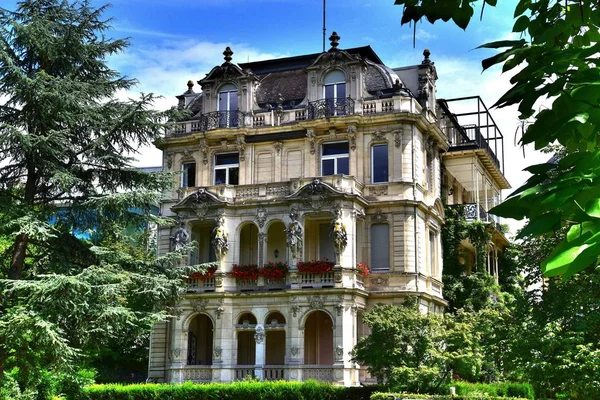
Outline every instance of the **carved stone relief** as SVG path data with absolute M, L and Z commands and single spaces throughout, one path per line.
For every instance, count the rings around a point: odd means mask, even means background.
M 255 218 L 256 221 L 260 228 L 263 228 L 267 218 L 267 209 L 263 207 L 259 207 L 257 210 L 257 214 Z
M 306 131 L 306 136 L 308 140 L 309 144 L 310 153 L 313 155 L 315 154 L 315 131 L 310 129 Z
M 372 215 L 371 216 L 371 220 L 374 221 L 378 222 L 387 221 L 388 217 L 386 213 L 385 215 L 381 209 L 377 209 L 376 212 L 376 214 Z
M 323 308 L 325 300 L 324 298 L 319 295 L 314 295 L 309 298 L 309 306 L 312 310 L 313 309 Z

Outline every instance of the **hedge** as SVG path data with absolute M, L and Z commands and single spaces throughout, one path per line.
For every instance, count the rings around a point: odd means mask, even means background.
M 490 397 L 486 395 L 458 395 L 454 396 L 448 395 L 437 395 L 415 394 L 386 393 L 381 392 L 377 392 L 371 395 L 370 400 L 388 400 L 392 399 L 401 400 L 426 399 L 435 400 L 527 400 L 523 398 L 511 397 Z
M 527 383 L 501 382 L 484 384 L 486 383 L 451 382 L 447 387 L 454 386 L 456 389 L 456 395 L 487 394 L 490 396 L 505 397 L 519 397 L 532 400 L 535 398 L 533 386 Z M 446 393 L 450 392 L 448 388 L 445 392 Z
M 73 397 L 77 400 L 256 400 L 310 400 L 314 399 L 331 400 L 369 400 L 371 394 L 377 390 L 376 386 L 360 387 L 342 387 L 314 381 L 308 381 L 303 383 L 282 381 L 278 382 L 243 382 L 202 384 L 187 383 L 181 384 L 144 384 L 124 385 L 116 384 L 92 385 L 87 387 Z

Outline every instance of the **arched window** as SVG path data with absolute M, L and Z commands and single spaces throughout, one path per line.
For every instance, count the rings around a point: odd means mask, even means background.
M 237 112 L 239 108 L 238 101 L 237 88 L 232 84 L 227 84 L 220 88 L 218 94 L 218 101 L 217 108 L 219 119 L 219 127 L 238 127 L 238 114 Z
M 190 324 L 188 334 L 188 341 L 187 364 L 190 365 L 212 365 L 213 343 L 213 324 L 210 318 L 204 314 L 199 314 L 193 318 Z
M 324 79 L 324 96 L 331 115 L 333 116 L 338 115 L 345 115 L 346 85 L 346 78 L 344 73 L 339 70 L 334 70 L 327 74 Z
M 315 365 L 329 365 L 333 364 L 333 322 L 330 316 L 326 313 L 322 311 L 314 311 L 307 317 L 305 325 L 304 352 L 304 364 Z

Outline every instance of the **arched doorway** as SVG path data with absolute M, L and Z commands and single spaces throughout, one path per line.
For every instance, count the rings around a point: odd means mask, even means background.
M 284 316 L 278 312 L 270 312 L 265 320 L 266 344 L 265 365 L 284 365 L 285 363 L 286 335 L 285 330 L 285 324 L 286 322 Z
M 188 341 L 187 364 L 190 365 L 212 365 L 213 331 L 213 324 L 211 319 L 205 314 L 199 314 L 194 317 L 190 323 L 188 331 Z
M 242 227 L 240 234 L 240 243 L 239 260 L 239 264 L 258 264 L 258 229 L 256 225 L 250 223 Z
M 256 317 L 252 314 L 247 312 L 240 315 L 237 326 L 238 331 L 237 334 L 237 365 L 255 365 L 256 354 L 255 329 L 257 322 Z
M 330 316 L 325 311 L 313 311 L 307 318 L 305 324 L 304 353 L 304 363 L 310 365 L 333 365 L 333 322 Z

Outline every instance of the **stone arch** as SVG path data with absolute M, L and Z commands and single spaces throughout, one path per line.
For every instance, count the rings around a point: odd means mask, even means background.
M 256 360 L 256 350 L 255 329 L 257 322 L 256 316 L 252 312 L 246 311 L 242 311 L 236 318 L 237 323 L 236 327 L 237 357 L 237 365 L 254 365 Z
M 240 224 L 237 229 L 238 245 L 238 264 L 258 264 L 259 260 L 259 252 L 260 248 L 259 243 L 259 238 L 260 228 L 254 221 L 245 221 Z
M 445 220 L 445 214 L 444 207 L 442 201 L 438 198 L 436 198 L 433 207 L 434 209 L 437 213 L 439 217 L 443 220 Z
M 189 328 L 191 321 L 197 316 L 201 314 L 203 314 L 207 316 L 211 321 L 213 325 L 213 327 L 216 323 L 215 319 L 206 311 L 191 311 L 187 316 L 187 317 L 182 320 L 181 327 L 183 333 L 187 332 Z
M 266 239 L 266 253 L 265 262 L 283 262 L 285 263 L 288 258 L 286 236 L 286 226 L 283 220 L 279 219 L 275 219 L 270 221 L 265 227 Z
M 307 313 L 304 325 L 304 363 L 311 365 L 332 365 L 334 361 L 334 320 L 329 313 L 319 309 Z
M 321 86 L 328 84 L 327 80 L 328 76 L 331 78 L 337 78 L 341 79 L 341 76 L 332 76 L 338 72 L 343 74 L 343 80 L 339 80 L 335 82 L 348 82 L 348 78 L 349 74 L 346 69 L 341 66 L 332 66 L 334 67 L 329 67 L 322 70 L 319 76 L 318 81 Z
M 188 335 L 187 340 L 186 365 L 212 365 L 214 336 L 214 324 L 212 319 L 207 313 L 195 313 L 189 322 L 187 331 Z

